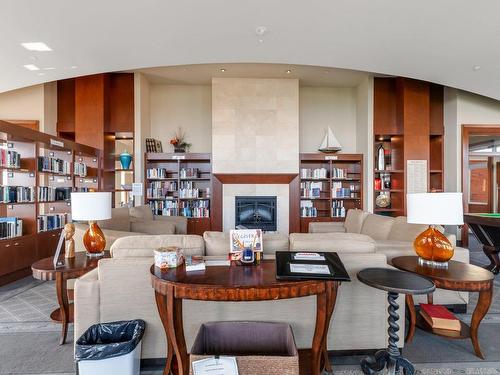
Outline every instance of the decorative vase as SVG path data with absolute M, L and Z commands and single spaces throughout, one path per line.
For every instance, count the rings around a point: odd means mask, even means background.
M 174 145 L 174 152 L 177 153 L 184 153 L 186 152 L 186 148 L 182 147 L 175 147 Z
M 122 169 L 129 169 L 132 159 L 132 155 L 130 154 L 125 150 L 123 153 L 121 153 L 119 157 L 121 165 L 122 165 Z
M 377 155 L 377 166 L 378 170 L 384 170 L 385 168 L 385 150 L 383 146 L 381 145 L 378 150 Z
M 85 233 L 84 232 L 83 241 L 84 245 L 87 251 L 87 256 L 92 257 L 99 257 L 104 255 L 104 250 L 106 245 L 106 241 L 103 233 L 100 228 L 95 221 L 89 221 L 89 227 Z
M 419 235 L 418 235 L 414 241 L 414 247 L 415 251 L 419 257 L 419 264 L 432 267 L 443 268 L 447 267 L 447 262 L 454 256 L 454 249 L 447 237 L 434 227 L 435 226 L 431 226 Z

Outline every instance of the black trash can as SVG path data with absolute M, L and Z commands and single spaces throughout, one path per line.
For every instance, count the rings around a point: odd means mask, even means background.
M 133 320 L 131 321 L 121 321 L 97 324 L 92 326 L 84 332 L 82 336 L 76 341 L 75 354 L 79 375 L 104 375 L 114 373 L 124 375 L 139 375 L 140 371 L 141 347 L 142 339 L 145 329 L 145 322 L 142 320 Z
M 202 324 L 197 335 L 190 354 L 190 374 L 193 375 L 192 362 L 216 356 L 232 356 L 236 357 L 239 375 L 299 375 L 299 358 L 292 330 L 289 324 L 274 322 L 240 321 L 226 321 L 222 322 L 214 322 Z

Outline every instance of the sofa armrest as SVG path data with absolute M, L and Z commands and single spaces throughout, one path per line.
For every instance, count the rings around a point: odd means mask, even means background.
M 100 289 L 98 275 L 98 269 L 94 269 L 76 280 L 74 291 L 74 343 L 82 335 L 84 331 L 92 325 L 100 322 Z
M 175 234 L 187 234 L 187 224 L 188 220 L 186 217 L 180 216 L 169 216 L 155 215 L 154 218 L 155 221 L 164 221 L 169 222 L 175 224 Z
M 346 229 L 345 231 L 344 223 L 340 222 L 310 222 L 308 228 L 308 232 L 311 233 L 345 233 Z

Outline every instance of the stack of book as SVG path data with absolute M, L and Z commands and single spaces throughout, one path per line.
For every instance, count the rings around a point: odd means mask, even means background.
M 51 172 L 64 175 L 68 175 L 71 174 L 71 163 L 67 161 L 60 159 L 51 157 L 47 157 L 40 156 L 38 159 L 38 171 L 43 172 Z
M 17 203 L 30 202 L 34 202 L 35 199 L 34 194 L 34 187 L 12 186 L 0 186 L 0 203 Z
M 304 200 L 300 202 L 301 217 L 317 217 L 317 210 L 315 206 L 314 208 L 313 202 L 309 200 Z
M 304 182 L 301 182 L 302 198 L 319 198 L 321 194 L 322 188 L 322 182 L 315 182 L 308 181 Z
M 161 141 L 151 138 L 147 138 L 145 139 L 146 145 L 146 152 L 151 153 L 161 153 L 163 152 L 162 148 L 162 144 Z
M 328 177 L 326 168 L 320 168 L 312 169 L 302 168 L 300 172 L 301 172 L 301 178 L 306 179 L 324 179 Z
M 4 148 L 0 149 L 0 166 L 10 168 L 20 168 L 20 161 L 21 157 L 19 153 L 15 151 L 11 150 L 3 149 Z
M 82 177 L 86 177 L 87 175 L 87 166 L 85 163 L 75 162 L 74 165 L 74 174 L 79 176 Z
M 445 307 L 440 305 L 426 304 L 420 304 L 420 314 L 429 326 L 434 329 L 439 329 L 457 331 L 461 331 L 461 324 L 459 320 Z
M 15 217 L 2 217 L 0 220 L 0 239 L 12 238 L 15 237 L 22 236 L 23 232 L 22 228 L 23 224 L 23 220 Z
M 181 216 L 198 218 L 209 217 L 209 200 L 199 200 L 195 201 L 181 201 Z
M 67 214 L 47 214 L 45 215 L 41 215 L 37 217 L 37 224 L 38 232 L 42 232 L 62 228 L 67 222 Z

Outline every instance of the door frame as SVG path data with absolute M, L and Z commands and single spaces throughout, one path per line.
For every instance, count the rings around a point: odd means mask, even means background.
M 464 213 L 468 213 L 468 203 L 469 189 L 468 178 L 469 156 L 469 139 L 470 135 L 496 135 L 500 136 L 500 124 L 490 124 L 486 125 L 482 124 L 462 124 L 461 130 L 462 148 L 462 173 L 461 178 L 462 182 L 463 204 L 463 209 Z M 462 246 L 468 246 L 468 228 L 465 223 L 462 228 L 461 235 Z M 492 189 L 490 189 L 490 194 L 492 194 Z

